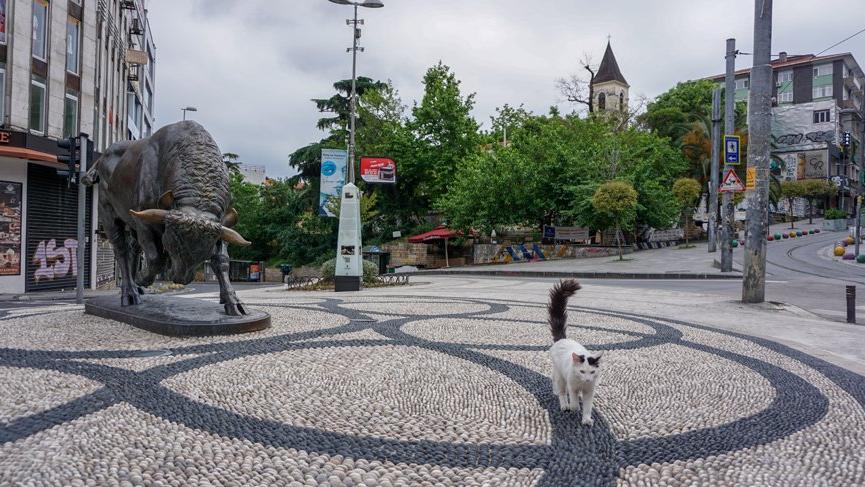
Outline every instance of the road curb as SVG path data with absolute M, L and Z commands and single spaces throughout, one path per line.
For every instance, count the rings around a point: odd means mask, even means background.
M 430 270 L 405 273 L 414 276 L 435 275 L 446 276 L 451 275 L 464 276 L 468 275 L 481 276 L 514 277 L 557 278 L 609 279 L 642 280 L 669 280 L 682 279 L 717 280 L 742 279 L 741 274 L 734 273 L 726 274 L 696 273 L 642 273 L 620 272 L 587 272 L 565 271 L 519 271 L 497 270 Z

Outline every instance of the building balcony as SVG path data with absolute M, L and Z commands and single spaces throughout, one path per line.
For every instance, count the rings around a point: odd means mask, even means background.
M 861 91 L 861 87 L 855 78 L 849 76 L 843 78 L 843 82 L 845 87 L 853 91 Z
M 860 101 L 854 98 L 852 98 L 845 100 L 838 100 L 838 106 L 843 110 L 851 110 L 857 112 L 861 112 L 862 105 Z

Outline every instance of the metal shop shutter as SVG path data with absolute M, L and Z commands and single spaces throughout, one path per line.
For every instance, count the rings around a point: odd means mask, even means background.
M 25 291 L 31 291 L 61 289 L 75 289 L 77 272 L 83 269 L 85 273 L 85 285 L 89 286 L 90 277 L 91 255 L 90 248 L 85 253 L 85 265 L 81 266 L 77 261 L 77 211 L 78 185 L 68 186 L 66 178 L 57 174 L 56 169 L 31 163 L 28 167 L 27 193 L 26 266 Z M 91 235 L 92 191 L 87 189 L 86 235 Z

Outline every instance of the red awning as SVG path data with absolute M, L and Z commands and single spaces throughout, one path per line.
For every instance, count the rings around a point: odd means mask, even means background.
M 452 230 L 440 225 L 434 230 L 417 235 L 408 238 L 408 243 L 426 243 L 435 240 L 456 238 L 464 234 L 460 231 Z

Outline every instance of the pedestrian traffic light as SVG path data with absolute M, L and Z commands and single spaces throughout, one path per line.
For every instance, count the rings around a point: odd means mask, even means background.
M 64 163 L 68 166 L 66 170 L 57 170 L 58 174 L 66 176 L 70 185 L 77 182 L 77 165 L 79 162 L 79 151 L 80 147 L 78 138 L 74 137 L 70 137 L 67 139 L 61 139 L 57 141 L 58 151 L 57 159 L 61 164 Z

